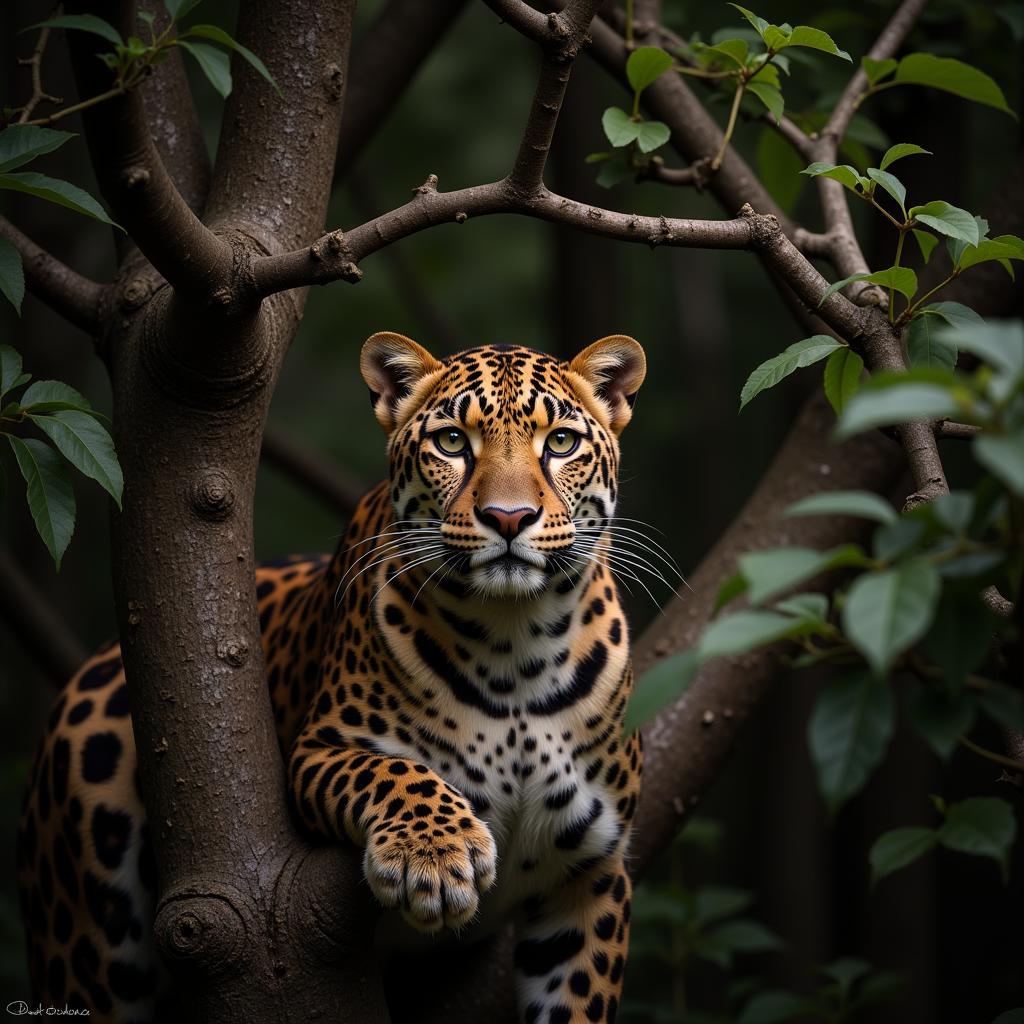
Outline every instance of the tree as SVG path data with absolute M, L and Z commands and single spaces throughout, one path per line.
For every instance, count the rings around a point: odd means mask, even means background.
M 360 1022 L 385 1018 L 380 984 L 364 938 L 373 921 L 353 857 L 307 846 L 288 817 L 261 662 L 253 585 L 253 492 L 267 410 L 311 285 L 360 281 L 367 258 L 428 227 L 504 213 L 536 218 L 624 243 L 748 251 L 757 257 L 808 336 L 748 385 L 750 392 L 818 358 L 829 358 L 832 405 L 855 411 L 861 361 L 881 385 L 938 389 L 944 396 L 902 423 L 907 393 L 890 391 L 886 409 L 860 426 L 892 425 L 900 447 L 873 431 L 835 448 L 829 441 L 833 414 L 821 396 L 811 399 L 749 503 L 690 580 L 692 598 L 649 628 L 636 645 L 641 672 L 678 650 L 695 648 L 740 553 L 776 545 L 826 550 L 864 539 L 865 523 L 837 513 L 780 520 L 784 507 L 819 490 L 805 465 L 826 466 L 835 491 L 885 490 L 905 466 L 914 478 L 909 507 L 928 506 L 949 492 L 936 438 L 983 426 L 1013 443 L 984 463 L 1015 494 L 1016 423 L 983 419 L 983 390 L 959 405 L 972 421 L 964 426 L 948 407 L 959 381 L 906 373 L 905 332 L 924 329 L 929 291 L 901 275 L 900 254 L 912 231 L 958 244 L 995 260 L 1017 260 L 1024 252 L 1009 234 L 986 239 L 972 216 L 946 202 L 907 207 L 893 172 L 838 164 L 840 147 L 864 96 L 900 83 L 935 87 L 1005 108 L 999 87 L 945 65 L 893 63 L 925 3 L 907 0 L 898 7 L 821 125 L 786 118 L 777 66 L 801 46 L 841 61 L 847 55 L 821 30 L 775 26 L 743 11 L 756 36 L 701 48 L 663 29 L 660 4 L 635 0 L 622 11 L 579 0 L 543 12 L 516 0 L 487 0 L 500 19 L 535 43 L 542 57 L 534 95 L 512 170 L 499 181 L 443 192 L 431 174 L 409 202 L 345 231 L 322 233 L 332 181 L 368 138 L 463 4 L 390 0 L 350 57 L 354 2 L 243 4 L 234 39 L 207 33 L 189 52 L 227 99 L 213 173 L 206 163 L 172 25 L 192 4 L 147 7 L 156 35 L 133 51 L 133 3 L 68 5 L 69 14 L 98 16 L 112 32 L 65 21 L 91 166 L 120 235 L 116 276 L 105 286 L 80 277 L 3 220 L 0 233 L 19 252 L 29 290 L 93 336 L 110 374 L 114 398 L 113 437 L 124 478 L 123 508 L 113 518 L 117 607 L 150 819 L 171 823 L 155 837 L 162 892 L 156 927 L 159 946 L 188 987 L 188 1015 L 197 1019 L 308 1019 L 329 1006 Z M 642 873 L 720 772 L 738 727 L 782 665 L 777 648 L 730 640 L 690 680 L 697 661 L 674 661 L 646 686 L 680 694 L 648 728 L 645 797 L 636 831 L 636 872 Z M 630 89 L 632 110 L 608 109 L 602 121 L 611 149 L 599 156 L 604 181 L 637 176 L 711 191 L 730 219 L 694 220 L 618 212 L 558 196 L 544 185 L 545 169 L 573 66 L 591 57 Z M 730 143 L 740 114 L 767 119 L 816 179 L 824 232 L 811 232 L 792 221 Z M 880 209 L 899 233 L 895 266 L 873 273 L 854 231 L 848 196 Z M 509 1013 L 502 985 L 467 978 L 462 991 L 444 994 L 464 1020 Z M 732 89 L 724 133 L 687 84 L 690 77 Z M 773 595 L 835 567 L 873 568 L 852 558 L 796 571 L 790 551 Z M 752 599 L 766 569 L 741 560 L 739 583 Z M 815 634 L 798 615 L 759 641 Z M 43 95 L 38 60 L 25 124 L 53 119 L 33 115 Z M 988 605 L 1003 619 L 1014 613 L 1004 595 L 986 588 Z M 671 169 L 655 151 L 669 142 L 686 166 Z M 236 52 L 232 82 L 211 40 Z M 838 291 L 818 272 L 813 259 L 828 261 L 843 286 Z M 214 732 L 239 738 L 229 750 L 201 742 Z M 960 336 L 959 344 L 992 365 L 983 343 Z M 978 312 L 1009 311 L 994 289 Z M 1010 563 L 1020 549 L 1019 526 L 1004 542 Z M 113 44 L 112 61 L 96 61 L 98 45 Z M 500 951 L 480 954 L 500 976 Z M 1020 642 L 1009 639 L 1008 658 L 1020 659 Z M 998 754 L 1016 772 L 1021 754 Z M 858 646 L 870 660 L 878 641 Z

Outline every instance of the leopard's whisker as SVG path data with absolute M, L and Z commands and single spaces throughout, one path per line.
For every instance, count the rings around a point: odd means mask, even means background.
M 642 551 L 657 559 L 665 565 L 667 569 L 677 576 L 684 582 L 683 577 L 674 560 L 635 538 L 618 536 L 612 533 L 612 543 L 628 550 Z M 605 535 L 605 531 L 586 528 L 577 530 L 577 535 L 588 538 L 593 537 L 600 537 Z

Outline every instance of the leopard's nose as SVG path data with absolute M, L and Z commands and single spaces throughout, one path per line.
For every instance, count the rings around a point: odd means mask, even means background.
M 491 505 L 482 509 L 474 508 L 475 517 L 483 524 L 495 530 L 509 542 L 529 526 L 538 521 L 540 517 L 540 509 L 527 506 L 521 506 L 513 508 L 504 508 L 499 506 Z

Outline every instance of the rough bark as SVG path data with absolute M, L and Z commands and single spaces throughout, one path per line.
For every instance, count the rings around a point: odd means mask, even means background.
M 780 215 L 748 167 L 730 148 L 710 187 L 734 220 L 688 221 L 615 213 L 555 195 L 544 186 L 544 169 L 573 61 L 585 46 L 620 78 L 626 53 L 623 39 L 607 23 L 592 20 L 597 0 L 573 0 L 546 15 L 516 0 L 486 0 L 502 18 L 539 43 L 542 57 L 536 92 L 514 166 L 502 181 L 443 194 L 429 178 L 411 202 L 349 231 L 320 235 L 336 162 L 354 2 L 258 1 L 244 5 L 237 38 L 262 56 L 284 92 L 280 101 L 252 70 L 238 61 L 212 180 L 209 184 L 180 67 L 165 65 L 159 88 L 121 97 L 85 117 L 86 135 L 103 194 L 139 252 L 123 245 L 121 276 L 111 289 L 87 282 L 2 224 L 27 259 L 30 287 L 74 322 L 98 333 L 115 389 L 115 433 L 126 477 L 124 510 L 114 521 L 117 605 L 143 783 L 161 877 L 157 940 L 179 983 L 181 1019 L 231 1021 L 384 1020 L 381 984 L 366 941 L 373 919 L 355 858 L 339 849 L 312 849 L 296 834 L 283 798 L 284 779 L 266 695 L 253 588 L 252 496 L 267 408 L 310 284 L 360 278 L 359 260 L 417 230 L 486 213 L 518 213 L 623 241 L 753 250 L 775 271 L 798 306 L 815 308 L 826 282 L 799 250 L 827 255 L 838 268 L 863 262 L 845 210 L 824 190 L 829 235 L 812 236 Z M 899 448 L 879 436 L 830 447 L 824 403 L 813 399 L 748 505 L 691 578 L 693 592 L 639 639 L 637 668 L 692 642 L 707 617 L 719 581 L 743 549 L 783 542 L 824 546 L 857 536 L 858 524 L 838 519 L 779 521 L 781 507 L 820 486 L 883 488 L 900 464 Z M 635 870 L 642 873 L 721 770 L 738 726 L 780 667 L 772 651 L 708 665 L 690 691 L 649 728 L 647 780 L 637 832 Z M 504 1020 L 511 1012 L 507 950 L 500 938 L 479 956 L 480 973 L 440 992 L 439 1005 L 410 1007 L 409 1019 Z M 386 9 L 424 20 L 380 97 L 352 99 L 350 160 L 441 33 L 462 5 L 453 1 L 426 12 L 394 0 Z M 673 128 L 673 146 L 690 161 L 717 150 L 722 134 L 679 76 L 648 90 L 650 109 Z M 897 365 L 899 342 L 883 316 L 835 294 L 816 314 L 878 368 Z M 80 91 L 94 94 L 103 74 L 87 39 L 71 40 Z M 872 54 L 892 53 L 923 4 L 903 3 Z M 88 7 L 129 32 L 135 14 L 131 2 L 108 0 Z M 913 461 L 918 438 L 903 434 L 916 473 L 933 490 L 935 465 Z M 640 3 L 644 33 L 656 32 L 657 3 Z M 374 46 L 397 46 L 380 22 Z M 829 138 L 844 128 L 842 102 Z M 931 459 L 934 437 L 917 445 Z

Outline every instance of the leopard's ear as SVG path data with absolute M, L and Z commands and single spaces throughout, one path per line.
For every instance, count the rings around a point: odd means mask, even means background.
M 367 339 L 362 349 L 360 363 L 361 373 L 369 389 L 371 405 L 378 421 L 389 434 L 402 420 L 398 410 L 402 402 L 412 394 L 420 380 L 442 368 L 442 364 L 420 345 L 403 335 L 391 332 L 378 332 Z
M 646 360 L 644 350 L 637 341 L 624 335 L 612 335 L 595 342 L 580 352 L 569 364 L 569 368 L 587 382 L 606 411 L 609 427 L 618 435 L 630 420 L 636 394 L 644 380 L 646 372 Z

